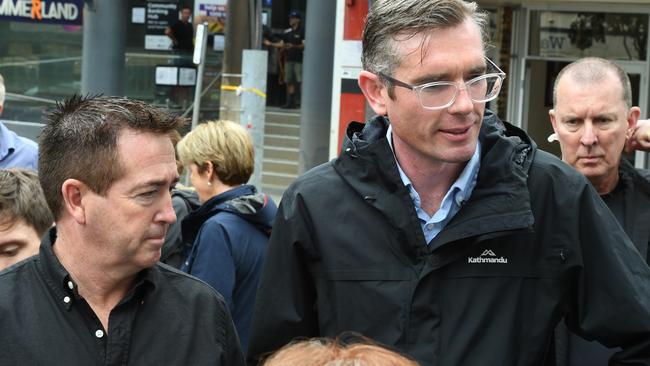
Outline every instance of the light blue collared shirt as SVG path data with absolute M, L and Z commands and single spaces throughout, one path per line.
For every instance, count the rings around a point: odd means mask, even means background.
M 460 209 L 463 204 L 469 199 L 477 182 L 477 178 L 480 166 L 480 156 L 481 148 L 480 141 L 477 141 L 477 146 L 473 155 L 458 178 L 452 185 L 445 195 L 438 210 L 430 217 L 421 207 L 421 201 L 420 196 L 413 186 L 411 181 L 404 172 L 396 158 L 395 159 L 403 184 L 408 188 L 411 197 L 425 237 L 427 244 L 431 242 Z M 394 153 L 392 142 L 392 126 L 389 126 L 386 136 L 390 146 Z
M 0 121 L 0 169 L 5 169 L 15 167 L 27 168 L 30 169 L 37 170 L 38 156 L 38 147 L 35 142 L 26 138 L 19 136 L 14 132 L 10 130 Z

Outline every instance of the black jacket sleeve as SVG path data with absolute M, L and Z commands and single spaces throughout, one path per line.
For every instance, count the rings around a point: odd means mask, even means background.
M 307 261 L 314 259 L 305 256 L 305 249 L 313 245 L 310 238 L 311 223 L 308 212 L 300 196 L 292 197 L 290 191 L 284 195 L 277 213 L 257 294 L 248 353 L 248 361 L 250 365 L 256 365 L 257 361 L 290 342 L 295 336 L 312 337 L 318 335 L 318 329 L 315 305 L 316 301 L 313 280 L 307 268 Z
M 572 297 L 572 306 L 567 318 L 567 324 L 572 331 L 588 340 L 596 340 L 609 347 L 619 346 L 623 349 L 612 357 L 609 365 L 650 365 L 650 269 L 607 207 L 590 185 L 586 186 L 580 198 L 577 221 L 580 245 L 578 249 L 582 264 L 577 270 L 575 290 Z

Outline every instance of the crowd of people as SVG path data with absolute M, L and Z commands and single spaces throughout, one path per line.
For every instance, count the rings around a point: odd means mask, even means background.
M 249 182 L 254 166 L 254 147 L 247 129 L 232 121 L 206 121 L 182 137 L 179 131 L 185 120 L 163 109 L 125 97 L 73 96 L 49 110 L 37 145 L 0 125 L 0 363 L 15 365 L 67 364 L 72 365 L 360 365 L 650 365 L 650 171 L 633 167 L 625 152 L 650 151 L 650 120 L 640 120 L 641 110 L 632 104 L 630 78 L 615 62 L 595 57 L 579 59 L 565 67 L 556 78 L 549 120 L 561 148 L 561 159 L 539 149 L 529 135 L 484 107 L 500 93 L 506 74 L 485 56 L 487 15 L 473 3 L 460 0 L 377 0 L 372 3 L 365 25 L 359 86 L 375 116 L 365 123 L 351 122 L 340 156 L 303 174 L 287 189 L 278 205 Z M 5 86 L 0 77 L 0 114 L 4 103 Z M 178 183 L 184 171 L 188 172 L 190 188 Z M 299 32 L 299 22 L 292 21 L 293 32 Z

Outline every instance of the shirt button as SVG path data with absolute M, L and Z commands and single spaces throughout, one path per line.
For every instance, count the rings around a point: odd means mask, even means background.
M 74 285 L 72 281 L 68 281 L 67 286 L 68 284 L 69 289 L 74 289 Z
M 67 304 L 70 303 L 71 300 L 69 296 L 66 296 L 63 298 L 63 302 Z
M 430 223 L 426 225 L 426 229 L 429 231 L 433 230 L 434 228 L 434 224 Z
M 95 332 L 95 336 L 98 338 L 102 338 L 104 335 L 104 334 L 103 330 L 98 330 Z

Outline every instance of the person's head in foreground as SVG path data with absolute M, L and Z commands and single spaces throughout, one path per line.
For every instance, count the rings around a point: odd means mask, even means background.
M 262 366 L 417 366 L 418 363 L 404 356 L 375 344 L 366 339 L 361 343 L 344 344 L 339 341 L 325 338 L 315 338 L 291 343 L 272 355 L 263 362 Z

